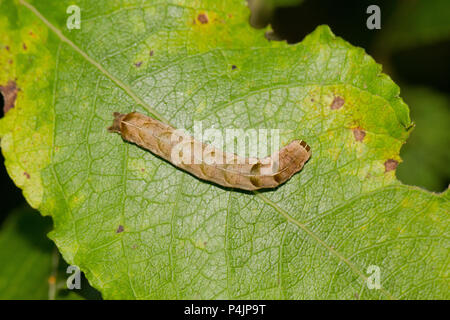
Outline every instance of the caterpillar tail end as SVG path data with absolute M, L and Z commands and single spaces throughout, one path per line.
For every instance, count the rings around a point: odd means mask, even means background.
M 121 133 L 120 128 L 122 119 L 127 115 L 117 112 L 115 112 L 113 113 L 114 117 L 113 125 L 107 128 L 109 132 Z
M 303 140 L 299 140 L 300 144 L 307 152 L 310 157 L 312 153 L 311 151 L 311 147 Z

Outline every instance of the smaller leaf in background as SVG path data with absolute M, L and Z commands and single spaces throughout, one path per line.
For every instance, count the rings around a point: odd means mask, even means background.
M 448 70 L 450 66 L 448 57 L 450 53 L 450 1 L 446 0 L 416 0 L 412 1 L 398 0 L 390 17 L 386 18 L 386 22 L 375 42 L 375 58 L 383 64 L 383 69 L 397 81 L 405 83 L 409 85 L 433 87 L 443 91 L 450 91 L 450 85 L 448 81 Z
M 51 218 L 43 218 L 34 211 L 28 207 L 24 207 L 16 210 L 7 218 L 0 232 L 0 299 L 48 299 L 48 280 L 51 273 L 51 258 L 53 247 L 51 241 L 45 238 L 45 234 L 51 230 Z
M 416 124 L 416 126 L 407 142 L 401 150 L 401 156 L 404 162 L 398 167 L 397 174 L 399 179 L 403 182 L 410 185 L 416 185 L 427 189 L 431 191 L 442 191 L 446 189 L 450 181 L 450 150 L 448 147 L 450 144 L 450 137 L 447 130 L 450 126 L 450 101 L 449 97 L 427 88 L 408 87 L 401 91 L 405 100 L 411 108 L 411 117 Z
M 383 33 L 380 38 L 383 42 L 383 46 L 387 51 L 402 49 L 439 42 L 450 39 L 450 1 L 446 0 L 421 0 L 407 1 L 403 0 L 398 2 L 397 8 L 387 24 L 383 29 Z
M 54 245 L 45 235 L 51 230 L 51 218 L 40 216 L 38 212 L 28 207 L 24 206 L 11 212 L 0 230 L 0 300 L 18 299 L 22 300 L 37 299 L 63 299 L 76 300 L 84 297 L 93 298 L 98 298 L 93 289 L 88 285 L 86 280 L 82 281 L 82 292 L 65 289 L 67 275 L 65 272 L 67 265 L 61 258 Z

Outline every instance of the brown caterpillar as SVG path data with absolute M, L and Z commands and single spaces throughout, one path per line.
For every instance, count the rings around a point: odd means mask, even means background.
M 180 134 L 176 129 L 155 119 L 136 112 L 125 114 L 115 112 L 113 125 L 107 130 L 120 133 L 123 139 L 136 144 L 148 150 L 184 170 L 203 180 L 210 181 L 222 186 L 247 190 L 255 190 L 276 187 L 290 179 L 294 174 L 302 169 L 305 163 L 311 156 L 310 147 L 302 140 L 294 140 L 270 156 L 262 159 L 254 158 L 244 158 L 234 154 L 224 152 L 210 145 L 197 141 L 193 137 Z M 198 161 L 201 154 L 209 156 Z M 191 151 L 183 155 L 186 150 Z

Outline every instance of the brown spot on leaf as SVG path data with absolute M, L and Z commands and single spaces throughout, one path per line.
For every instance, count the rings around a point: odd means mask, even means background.
M 116 233 L 120 233 L 124 231 L 124 227 L 121 225 L 119 225 L 116 231 Z
M 339 109 L 344 105 L 345 101 L 342 97 L 336 96 L 338 97 L 335 97 L 330 107 L 334 110 Z
M 209 22 L 209 18 L 208 17 L 206 14 L 207 13 L 200 13 L 197 18 L 198 21 L 202 24 L 207 24 Z
M 142 61 L 138 61 L 140 62 L 136 62 L 134 65 L 138 68 L 142 65 Z
M 365 137 L 366 133 L 363 129 L 359 128 L 354 128 L 353 131 L 354 136 L 355 140 L 360 142 L 363 141 L 364 137 Z
M 27 50 L 27 46 L 26 43 L 22 43 L 24 44 L 22 45 L 24 50 Z
M 17 95 L 19 89 L 18 89 L 15 81 L 10 81 L 4 86 L 0 85 L 0 92 L 3 96 L 4 102 L 3 110 L 3 114 L 6 114 L 10 109 L 14 108 Z
M 398 165 L 398 161 L 397 161 L 393 159 L 388 159 L 384 164 L 385 168 L 385 172 L 388 172 L 396 169 Z
M 233 70 L 237 69 L 237 66 L 236 65 L 232 65 L 231 69 Z
M 10 51 L 10 47 L 7 45 L 6 44 L 5 49 L 8 51 Z
M 26 172 L 23 173 L 27 179 L 30 179 L 30 174 Z
M 152 49 L 149 54 L 151 56 L 155 55 L 154 54 L 154 51 Z

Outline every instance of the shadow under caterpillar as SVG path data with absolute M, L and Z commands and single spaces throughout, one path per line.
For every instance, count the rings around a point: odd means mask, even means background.
M 155 119 L 137 112 L 122 114 L 115 111 L 113 125 L 107 129 L 120 134 L 125 141 L 131 142 L 150 151 L 180 168 L 203 180 L 212 182 L 225 187 L 247 190 L 251 191 L 261 189 L 275 188 L 287 181 L 297 172 L 301 170 L 312 154 L 309 146 L 304 140 L 294 140 L 284 147 L 273 153 L 270 157 L 260 158 L 244 158 L 232 153 L 228 153 L 196 140 L 192 137 L 181 134 L 179 130 Z M 182 153 L 187 150 L 191 151 L 187 156 Z

